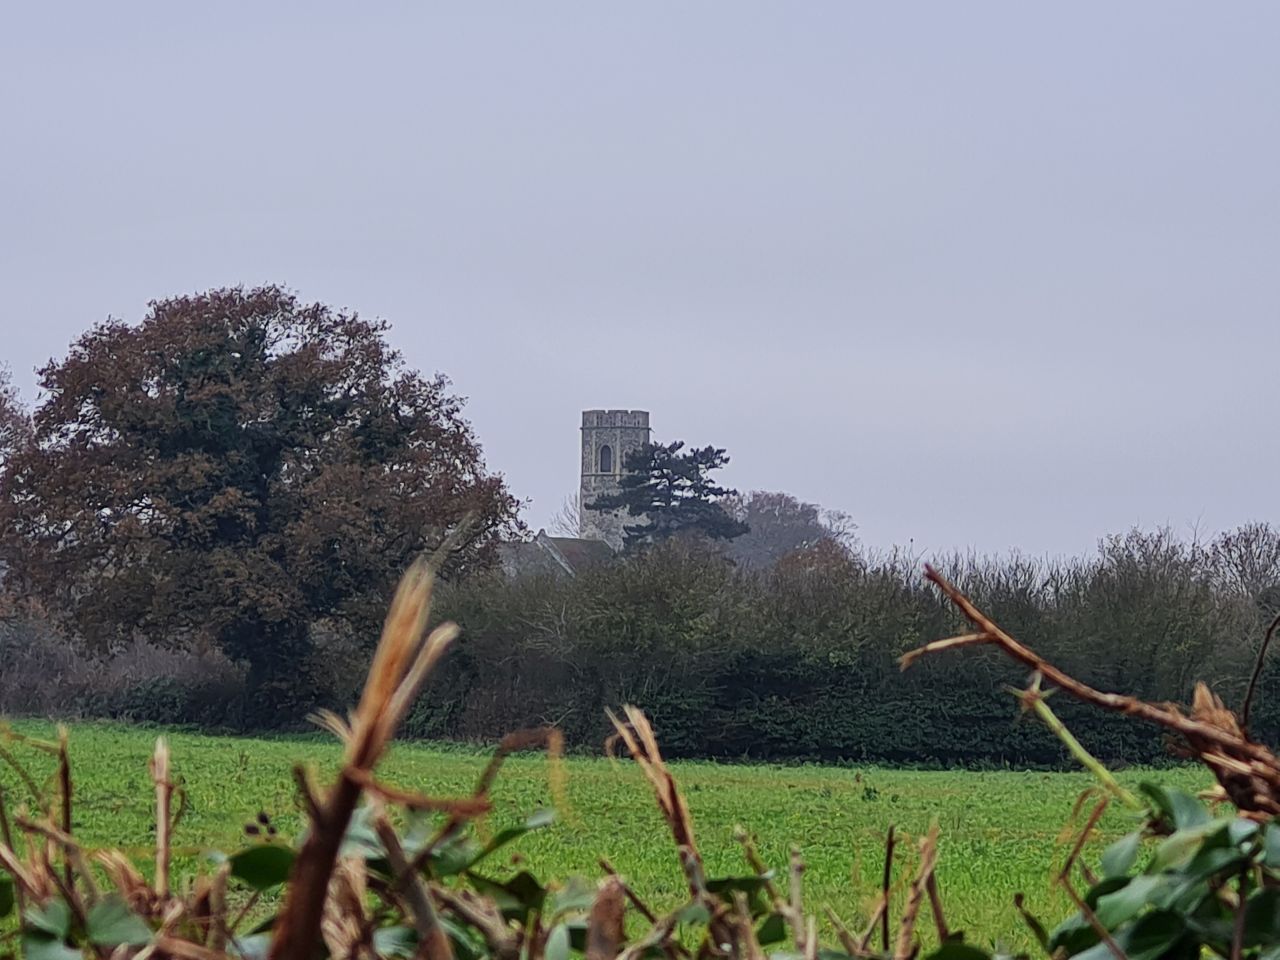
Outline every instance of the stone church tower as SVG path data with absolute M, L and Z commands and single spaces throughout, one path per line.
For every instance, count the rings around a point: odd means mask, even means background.
M 589 410 L 582 413 L 581 436 L 580 538 L 607 541 L 616 551 L 622 548 L 625 523 L 636 522 L 622 511 L 593 510 L 590 506 L 599 496 L 617 492 L 625 460 L 629 453 L 650 441 L 649 412 L 637 410 Z

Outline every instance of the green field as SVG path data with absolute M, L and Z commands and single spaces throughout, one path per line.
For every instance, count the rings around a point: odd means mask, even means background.
M 747 873 L 732 831 L 739 823 L 758 835 L 760 850 L 771 865 L 784 866 L 790 844 L 799 845 L 807 865 L 806 890 L 810 908 L 829 904 L 851 922 L 862 916 L 879 882 L 884 830 L 889 824 L 918 837 L 936 816 L 942 829 L 940 884 L 952 926 L 968 930 L 976 941 L 1019 947 L 1031 946 L 1010 905 L 1015 892 L 1025 892 L 1030 908 L 1055 922 L 1071 911 L 1064 895 L 1051 889 L 1051 869 L 1066 853 L 1061 834 L 1077 796 L 1092 782 L 1083 774 L 1024 772 L 934 772 L 863 768 L 737 766 L 686 762 L 671 765 L 689 801 L 700 845 L 711 876 Z M 600 875 L 596 857 L 606 856 L 658 910 L 678 905 L 684 887 L 673 849 L 648 787 L 633 764 L 577 757 L 567 762 L 569 808 L 552 828 L 522 838 L 512 849 L 542 879 Z M 204 849 L 234 849 L 244 842 L 243 825 L 263 810 L 287 836 L 301 827 L 289 769 L 299 759 L 316 764 L 324 775 L 336 769 L 339 747 L 319 739 L 250 739 L 167 733 L 189 802 L 175 841 L 194 865 Z M 71 731 L 76 831 L 84 844 L 120 847 L 142 858 L 152 839 L 152 792 L 146 765 L 157 732 L 114 725 L 77 725 Z M 469 793 L 486 754 L 414 744 L 396 746 L 381 768 L 386 781 L 439 796 Z M 487 830 L 520 821 L 531 811 L 551 804 L 546 760 L 524 755 L 509 761 L 499 778 Z M 1206 785 L 1208 777 L 1197 768 L 1153 773 L 1128 771 L 1121 778 L 1131 784 L 1150 776 L 1191 789 Z M 26 745 L 5 746 L 43 776 L 53 773 L 54 762 Z M 0 776 L 11 804 L 21 802 L 28 789 L 5 767 Z M 28 736 L 52 737 L 50 724 L 19 722 L 13 729 Z M 1123 812 L 1113 811 L 1104 824 L 1116 836 L 1130 827 Z

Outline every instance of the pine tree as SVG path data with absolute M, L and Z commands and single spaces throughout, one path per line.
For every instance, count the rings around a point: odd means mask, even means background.
M 710 446 L 685 451 L 683 440 L 667 444 L 647 444 L 631 452 L 626 458 L 619 491 L 615 494 L 601 496 L 591 505 L 593 509 L 615 510 L 624 509 L 636 522 L 625 525 L 625 544 L 628 549 L 678 536 L 693 536 L 713 540 L 730 540 L 749 531 L 748 525 L 731 516 L 722 503 L 725 498 L 735 496 L 737 491 L 717 485 L 709 475 L 730 461 L 724 449 Z

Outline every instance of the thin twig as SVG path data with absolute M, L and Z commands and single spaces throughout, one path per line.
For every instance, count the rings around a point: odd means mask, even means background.
M 1080 700 L 1098 707 L 1146 720 L 1183 735 L 1202 759 L 1212 745 L 1219 746 L 1237 758 L 1256 761 L 1260 764 L 1256 775 L 1269 785 L 1271 796 L 1263 795 L 1255 791 L 1235 791 L 1231 797 L 1244 812 L 1260 809 L 1273 814 L 1280 811 L 1275 795 L 1280 793 L 1280 761 L 1268 748 L 1247 739 L 1233 723 L 1211 723 L 1189 717 L 1172 707 L 1149 703 L 1130 696 L 1102 692 L 1080 681 L 1048 662 L 1005 632 L 971 602 L 966 596 L 935 569 L 927 566 L 926 575 L 981 633 L 990 634 L 992 644 L 998 646 L 1012 659 L 1041 674 L 1050 682 Z M 920 653 L 939 648 L 931 643 L 914 654 L 907 654 L 900 662 L 908 666 Z M 1203 696 L 1208 699 L 1212 697 L 1205 689 Z
M 429 894 L 420 875 L 412 870 L 396 833 L 383 810 L 379 809 L 374 820 L 374 827 L 383 845 L 393 872 L 393 888 L 404 892 L 419 939 L 419 954 L 428 960 L 453 960 L 454 954 L 448 938 L 440 923 Z
M 61 805 L 61 828 L 63 833 L 69 837 L 72 831 L 72 782 L 69 755 L 69 736 L 65 726 L 58 726 L 58 776 Z M 73 867 L 70 858 L 64 858 L 64 882 L 69 888 L 74 885 Z
M 857 956 L 860 952 L 859 947 L 852 934 L 833 908 L 827 905 L 825 909 L 826 916 L 834 929 L 838 940 L 850 956 Z
M 872 938 L 888 914 L 888 903 L 886 895 L 882 892 L 878 897 L 866 929 L 858 941 L 858 953 L 863 954 L 869 951 Z M 887 952 L 887 948 L 881 952 Z
M 383 801 L 412 810 L 447 813 L 464 820 L 475 818 L 489 812 L 492 806 L 487 797 L 437 798 L 378 782 L 371 772 L 352 771 L 352 775 L 368 793 Z
M 788 904 L 792 922 L 796 947 L 799 952 L 806 953 L 808 949 L 807 930 L 804 923 L 803 902 L 803 876 L 805 867 L 798 848 L 792 847 L 790 853 L 789 880 L 789 899 Z
M 157 739 L 150 770 L 155 789 L 156 805 L 156 868 L 155 887 L 157 895 L 166 899 L 170 893 L 171 837 L 171 802 L 173 787 L 170 776 L 170 755 L 166 741 L 162 737 Z
M 1252 704 L 1255 692 L 1264 664 L 1266 654 L 1274 634 L 1280 626 L 1280 614 L 1277 614 L 1268 627 L 1256 658 L 1241 711 L 1241 727 L 1248 732 Z
M 657 917 L 648 906 L 621 877 L 619 873 L 609 860 L 603 857 L 598 860 L 598 864 L 608 875 L 617 879 L 622 886 L 623 891 L 629 901 L 650 924 L 657 922 Z
M 1062 883 L 1068 895 L 1095 932 L 1117 960 L 1128 960 L 1127 956 L 1108 930 L 1101 923 L 1094 912 L 1080 896 L 1068 879 Z
M 0 840 L 5 848 L 15 856 L 17 852 L 14 846 L 10 822 L 6 804 L 6 792 L 2 784 L 0 786 Z M 15 896 L 19 916 L 24 915 L 26 910 L 24 888 L 22 883 L 17 883 L 15 887 Z
M 207 946 L 217 952 L 224 952 L 227 941 L 227 911 L 226 896 L 231 863 L 223 863 L 214 875 L 209 894 L 209 907 L 211 919 L 210 931 L 207 938 Z
M 1248 874 L 1247 870 L 1241 873 L 1238 880 L 1237 895 L 1238 900 L 1234 914 L 1233 932 L 1230 955 L 1230 960 L 1242 960 L 1247 902 L 1245 886 Z
M 920 844 L 920 864 L 916 879 L 909 892 L 907 904 L 899 929 L 894 954 L 895 960 L 907 960 L 914 952 L 913 947 L 914 931 L 920 908 L 924 899 L 927 882 L 936 867 L 938 828 L 936 821 Z
M 985 632 L 980 632 L 957 636 L 931 642 L 924 646 L 908 652 L 901 657 L 899 662 L 902 669 L 907 669 L 917 660 L 925 655 L 950 649 L 987 644 L 995 642 L 996 638 Z
M 586 960 L 613 960 L 617 955 L 624 941 L 625 892 L 619 878 L 609 876 L 601 884 L 589 915 L 585 953 Z
M 951 934 L 945 919 L 935 871 L 928 875 L 926 882 L 926 889 L 930 903 L 938 938 L 940 942 L 948 940 Z
M 261 895 L 261 891 L 254 891 L 238 912 L 236 916 L 228 926 L 228 934 L 233 937 L 237 932 L 241 923 L 242 923 L 250 912 L 257 904 Z
M 1106 789 L 1126 806 L 1135 811 L 1145 811 L 1145 805 L 1133 794 L 1121 785 L 1103 763 L 1095 758 L 1076 738 L 1049 706 L 1045 694 L 1040 691 L 1041 675 L 1036 673 L 1029 688 L 1016 694 L 1025 708 L 1032 710 L 1040 721 L 1050 729 L 1076 760 L 1096 778 Z
M 892 867 L 896 840 L 895 826 L 891 824 L 888 829 L 886 839 L 884 864 L 882 878 L 882 897 L 883 911 L 881 915 L 881 942 L 882 950 L 887 953 L 889 949 L 889 919 L 890 889 L 892 874 Z
M 19 826 L 30 833 L 37 834 L 62 849 L 64 862 L 71 870 L 71 878 L 70 888 L 74 890 L 74 878 L 77 871 L 82 878 L 86 889 L 87 897 L 90 903 L 97 901 L 98 891 L 88 864 L 78 843 L 73 837 L 51 824 L 46 824 L 19 817 L 17 821 Z
M 1110 802 L 1109 797 L 1103 796 L 1095 806 L 1081 829 L 1077 838 L 1058 876 L 1060 882 L 1068 882 L 1070 872 Z
M 292 769 L 292 776 L 297 787 L 304 811 L 311 822 L 317 824 L 321 822 L 322 812 L 321 804 L 318 798 L 318 789 L 308 769 L 301 764 L 296 764 Z

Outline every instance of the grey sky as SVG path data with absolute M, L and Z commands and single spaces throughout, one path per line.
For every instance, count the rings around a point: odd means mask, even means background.
M 235 283 L 283 282 L 303 296 L 385 317 L 411 365 L 452 376 L 494 468 L 505 473 L 536 528 L 576 486 L 578 411 L 596 406 L 648 407 L 659 437 L 726 446 L 734 460 L 727 479 L 743 488 L 779 489 L 853 513 L 866 543 L 1074 553 L 1131 524 L 1217 528 L 1278 516 L 1277 362 L 1280 346 L 1280 3 L 1136 3 L 538 3 L 11 3 L 0 27 L 0 327 L 6 359 L 30 399 L 34 368 L 107 314 L 136 320 L 150 298 Z

